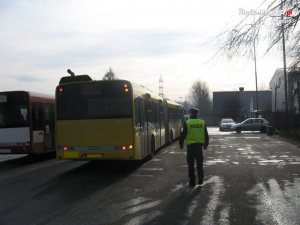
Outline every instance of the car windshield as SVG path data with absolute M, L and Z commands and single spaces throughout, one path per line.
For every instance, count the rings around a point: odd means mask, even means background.
M 29 101 L 28 96 L 26 93 L 20 92 L 8 92 L 6 93 L 4 92 L 0 94 L 0 128 L 4 128 L 23 127 L 29 126 L 29 111 L 28 107 Z
M 222 123 L 234 123 L 233 119 L 224 119 L 223 118 Z

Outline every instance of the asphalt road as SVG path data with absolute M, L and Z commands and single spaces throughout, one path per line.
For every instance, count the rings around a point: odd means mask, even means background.
M 249 225 L 258 224 L 287 225 L 300 225 L 300 148 L 277 137 L 259 133 L 244 133 L 220 132 L 215 128 L 209 128 L 210 146 L 205 152 L 205 181 L 203 187 L 189 188 L 188 183 L 186 157 L 185 149 L 180 150 L 177 142 L 159 151 L 152 160 L 133 165 L 127 163 L 111 162 L 97 162 L 59 161 L 53 158 L 49 159 L 37 159 L 26 157 L 14 158 L 0 158 L 0 225 L 65 224 L 75 225 L 92 224 L 132 225 L 145 224 L 171 225 L 182 224 L 201 224 L 205 225 L 222 224 L 226 225 L 233 224 Z

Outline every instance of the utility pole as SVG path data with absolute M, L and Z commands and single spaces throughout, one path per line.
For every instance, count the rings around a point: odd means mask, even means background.
M 255 43 L 256 39 L 254 38 L 253 37 L 253 42 L 254 56 L 255 70 L 255 74 L 256 90 L 256 119 L 258 116 L 258 94 L 257 79 L 257 70 L 256 55 L 256 47 Z
M 281 0 L 281 30 L 282 36 L 283 54 L 283 64 L 284 68 L 283 69 L 284 73 L 284 77 L 285 99 L 285 118 L 286 130 L 289 131 L 289 127 L 288 112 L 288 104 L 287 87 L 287 79 L 286 62 L 286 57 L 285 42 L 284 25 L 284 21 L 283 4 L 283 0 Z
M 277 89 L 280 88 L 280 85 L 276 80 L 274 85 L 275 97 L 274 107 L 275 115 L 275 119 L 274 124 L 275 122 L 275 127 L 273 128 L 277 129 L 278 127 L 278 123 L 277 119 L 278 121 L 277 114 Z
M 162 76 L 160 76 L 159 81 L 159 97 L 160 95 L 163 99 L 164 98 L 163 89 L 163 81 Z
M 256 50 L 256 38 L 254 33 L 252 36 L 245 35 L 253 42 L 253 53 L 254 57 L 253 55 L 255 70 L 255 82 L 256 90 L 255 88 L 256 92 L 256 111 L 255 116 L 257 119 L 258 115 L 258 109 L 259 111 L 258 104 L 259 106 L 258 101 L 258 94 L 257 77 L 257 67 Z M 255 24 L 255 17 L 254 20 L 253 24 L 245 24 L 247 25 L 254 26 Z

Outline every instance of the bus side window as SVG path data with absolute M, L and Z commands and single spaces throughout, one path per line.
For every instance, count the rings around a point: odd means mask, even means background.
M 160 128 L 160 129 L 164 129 L 164 114 L 163 105 L 159 105 L 159 120 L 160 126 L 159 124 Z
M 46 133 L 53 133 L 54 123 L 54 118 L 53 116 L 54 112 L 53 105 L 48 104 L 44 104 L 44 121 L 45 129 Z
M 28 113 L 27 108 L 22 108 L 22 107 L 18 110 L 20 110 L 20 113 L 22 121 L 28 121 Z
M 44 112 L 45 116 L 45 121 L 49 121 L 50 119 L 50 107 L 46 105 L 45 108 L 45 114 Z
M 135 126 L 141 128 L 141 106 L 142 108 L 141 103 L 141 98 L 137 98 L 134 100 L 135 110 Z
M 154 128 L 154 118 L 153 103 L 151 101 L 147 100 L 145 102 L 145 107 L 146 123 L 147 129 L 150 128 L 150 129 Z

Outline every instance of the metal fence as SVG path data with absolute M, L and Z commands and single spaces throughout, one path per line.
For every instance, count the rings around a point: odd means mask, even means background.
M 288 114 L 287 114 L 284 112 L 275 112 L 277 113 L 272 113 L 272 117 L 270 121 L 274 129 L 281 131 L 285 131 L 291 133 L 296 133 L 300 132 L 300 116 L 299 112 L 298 114 L 294 112 L 288 112 Z

